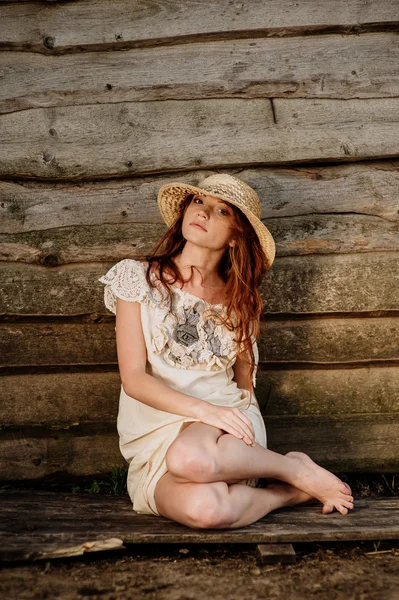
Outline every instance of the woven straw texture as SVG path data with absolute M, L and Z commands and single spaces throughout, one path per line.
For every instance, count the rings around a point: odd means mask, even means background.
M 261 210 L 260 201 L 256 191 L 243 181 L 227 174 L 214 174 L 203 180 L 196 186 L 180 182 L 173 182 L 163 185 L 158 192 L 158 204 L 162 217 L 167 225 L 171 226 L 178 215 L 179 205 L 190 193 L 203 193 L 210 194 L 235 205 L 244 213 L 254 228 L 258 236 L 266 257 L 266 266 L 270 269 L 275 257 L 275 244 L 272 235 L 261 221 Z

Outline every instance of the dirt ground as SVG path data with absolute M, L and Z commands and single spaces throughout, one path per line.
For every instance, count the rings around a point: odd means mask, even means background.
M 372 542 L 351 543 L 294 544 L 298 562 L 293 565 L 259 565 L 255 545 L 220 545 L 184 546 L 166 545 L 130 546 L 125 550 L 90 555 L 2 567 L 0 571 L 0 597 L 13 600 L 38 599 L 53 599 L 68 600 L 78 598 L 88 598 L 106 600 L 188 600 L 205 598 L 239 600 L 272 599 L 363 600 L 399 600 L 399 542 L 381 542 L 376 553 Z
M 6 566 L 0 563 L 0 598 L 10 600 L 51 599 L 68 600 L 85 598 L 107 600 L 202 600 L 211 599 L 248 600 L 266 599 L 303 600 L 399 600 L 399 540 L 373 542 L 293 543 L 298 561 L 293 565 L 261 565 L 257 556 L 256 545 L 231 544 L 185 545 L 165 544 L 131 545 L 124 549 L 107 552 L 96 552 L 82 556 Z M 399 495 L 399 474 L 347 474 L 340 477 L 349 483 L 355 498 Z M 71 484 L 37 482 L 35 488 L 57 491 L 70 490 Z M 92 493 L 101 493 L 101 485 L 90 479 L 79 483 L 79 489 Z M 123 476 L 113 478 L 114 493 L 126 493 Z M 26 488 L 26 482 L 3 485 L 12 488 Z

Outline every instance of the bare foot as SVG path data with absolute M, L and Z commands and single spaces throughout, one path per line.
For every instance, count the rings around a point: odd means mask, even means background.
M 293 486 L 318 499 L 324 505 L 321 513 L 326 514 L 332 512 L 335 508 L 344 515 L 348 514 L 348 509 L 353 509 L 353 496 L 352 498 L 350 487 L 332 473 L 315 463 L 307 454 L 300 452 L 288 452 L 285 456 L 295 461 L 297 471 L 295 479 L 291 482 Z
M 293 506 L 299 504 L 304 504 L 313 501 L 317 500 L 316 498 L 311 496 L 305 492 L 285 482 L 280 481 L 277 483 L 269 483 L 266 488 L 286 497 L 284 504 L 286 506 Z

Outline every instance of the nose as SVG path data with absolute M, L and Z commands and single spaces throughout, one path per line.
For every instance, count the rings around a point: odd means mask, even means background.
M 198 216 L 202 216 L 206 218 L 207 220 L 209 217 L 208 209 L 207 207 L 203 205 L 199 205 L 197 211 Z

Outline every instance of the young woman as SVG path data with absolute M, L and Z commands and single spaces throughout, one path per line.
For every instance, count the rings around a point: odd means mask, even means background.
M 336 476 L 315 463 L 305 453 L 293 452 L 283 455 L 267 449 L 265 427 L 254 392 L 258 359 L 257 342 L 263 305 L 258 288 L 275 255 L 274 239 L 262 222 L 259 198 L 255 190 L 238 178 L 219 173 L 206 178 L 196 186 L 175 182 L 162 186 L 158 194 L 158 203 L 162 216 L 169 228 L 150 256 L 141 260 L 123 259 L 98 280 L 105 284 L 105 304 L 116 316 L 116 338 L 119 368 L 122 383 L 117 424 L 121 452 L 129 464 L 127 489 L 136 512 L 160 515 L 194 528 L 238 528 L 251 524 L 279 507 L 319 500 L 323 505 L 322 512 L 327 514 L 335 509 L 345 516 L 354 505 L 350 487 Z M 269 481 L 266 488 L 258 488 L 260 477 Z

